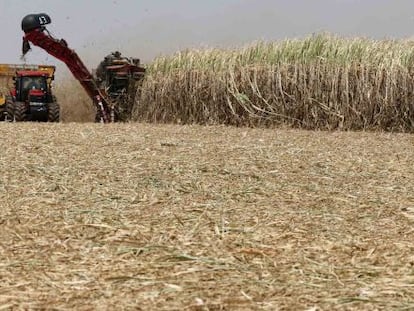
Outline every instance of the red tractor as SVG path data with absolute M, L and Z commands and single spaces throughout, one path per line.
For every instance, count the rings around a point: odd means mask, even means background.
M 7 79 L 8 76 L 14 81 L 9 95 L 4 96 L 2 108 L 2 115 L 3 119 L 13 120 L 17 122 L 22 121 L 32 121 L 55 122 L 59 122 L 60 109 L 55 97 L 52 93 L 51 86 L 55 70 L 55 66 L 39 65 L 24 65 L 2 64 L 0 67 L 0 77 Z

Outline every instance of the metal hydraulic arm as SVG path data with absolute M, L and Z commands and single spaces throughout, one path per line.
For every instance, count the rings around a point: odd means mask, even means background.
M 22 22 L 22 29 L 25 33 L 23 40 L 23 44 L 22 51 L 24 56 L 30 49 L 30 45 L 29 42 L 43 49 L 49 54 L 65 63 L 73 75 L 80 83 L 93 101 L 97 108 L 97 114 L 103 123 L 114 121 L 113 110 L 113 105 L 107 97 L 99 88 L 92 75 L 75 52 L 69 48 L 65 40 L 59 40 L 52 37 L 45 27 L 46 24 L 50 24 L 51 21 L 49 16 L 45 14 L 32 14 L 26 16 Z

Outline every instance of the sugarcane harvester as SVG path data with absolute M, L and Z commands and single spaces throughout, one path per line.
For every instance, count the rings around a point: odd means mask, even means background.
M 63 39 L 57 39 L 52 36 L 45 26 L 51 23 L 51 18 L 46 14 L 42 13 L 40 14 L 30 14 L 24 17 L 21 24 L 22 29 L 24 33 L 22 50 L 23 56 L 31 49 L 30 43 L 43 49 L 48 53 L 66 64 L 73 75 L 79 82 L 92 100 L 96 108 L 96 112 L 95 121 L 105 123 L 115 122 L 119 120 L 119 103 L 107 91 L 109 88 L 103 86 L 102 81 L 95 78 L 82 61 L 75 51 L 69 48 L 67 42 Z M 117 67 L 117 73 L 121 76 L 127 75 L 141 78 L 146 70 L 135 63 L 128 63 L 121 67 Z

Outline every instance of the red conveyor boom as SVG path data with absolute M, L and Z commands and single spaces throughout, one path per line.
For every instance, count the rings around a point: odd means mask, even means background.
M 99 88 L 92 75 L 75 52 L 69 48 L 65 40 L 58 40 L 54 38 L 48 33 L 44 27 L 39 27 L 26 32 L 23 41 L 23 55 L 31 48 L 29 42 L 43 49 L 51 55 L 65 63 L 75 78 L 78 80 L 94 103 L 99 111 L 103 122 L 108 122 L 113 121 L 113 108 L 111 103 Z

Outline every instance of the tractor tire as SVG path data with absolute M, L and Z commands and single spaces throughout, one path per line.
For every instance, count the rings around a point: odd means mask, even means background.
M 59 104 L 55 101 L 48 105 L 48 122 L 59 122 L 60 120 L 60 109 Z
M 13 105 L 13 109 L 10 109 L 12 114 L 11 115 L 11 119 L 15 121 L 16 122 L 22 122 L 27 121 L 27 108 L 25 103 L 23 102 L 15 102 Z
M 15 104 L 10 96 L 6 98 L 5 109 L 6 109 L 5 120 L 3 121 L 10 122 L 14 121 L 14 110 Z
M 7 113 L 5 105 L 1 105 L 3 106 L 0 106 L 0 121 L 6 121 L 7 117 Z

